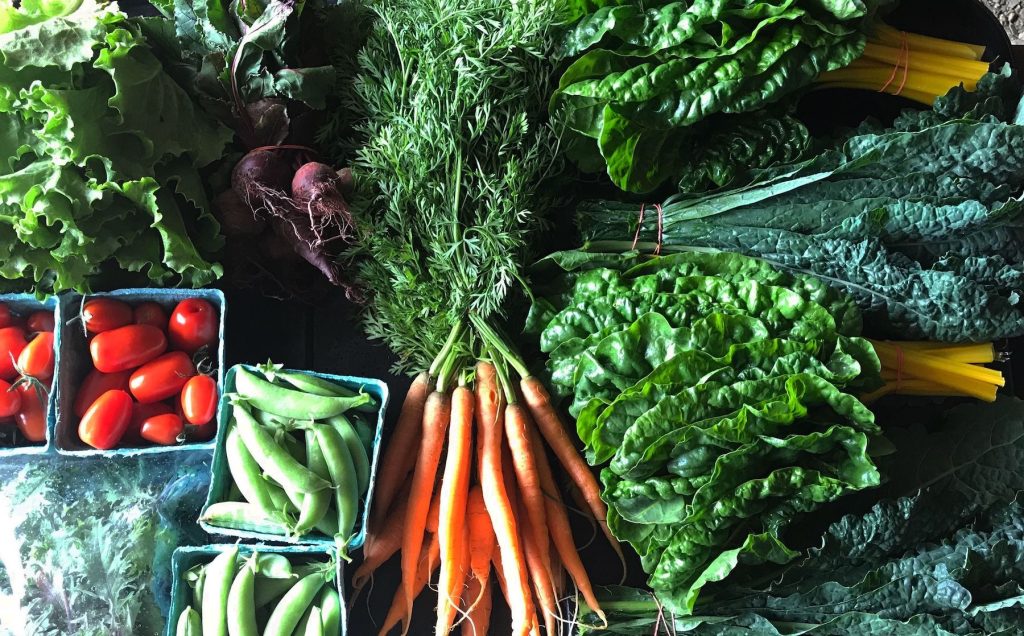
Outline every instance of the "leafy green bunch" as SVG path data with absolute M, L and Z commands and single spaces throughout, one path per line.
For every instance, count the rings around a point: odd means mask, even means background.
M 985 636 L 1018 634 L 1024 617 L 1021 601 L 1024 584 L 1024 505 L 1021 498 L 1024 481 L 1018 467 L 1024 458 L 1024 401 L 1004 396 L 993 404 L 973 402 L 952 408 L 922 409 L 920 402 L 888 414 L 886 432 L 897 451 L 878 461 L 886 482 L 868 505 L 825 524 L 823 532 L 813 534 L 805 551 L 788 565 L 764 570 L 749 567 L 720 584 L 713 584 L 691 616 L 666 614 L 648 591 L 617 588 L 603 590 L 598 596 L 610 622 L 606 630 L 593 612 L 584 608 L 580 617 L 582 634 L 648 635 L 681 632 L 702 636 L 807 634 L 813 636 L 876 636 Z
M 659 213 L 640 220 L 637 206 L 613 202 L 582 203 L 577 218 L 585 239 L 602 249 L 627 249 L 636 236 L 645 250 L 659 244 L 665 249 L 709 248 L 746 253 L 788 270 L 817 276 L 854 298 L 864 311 L 873 333 L 950 342 L 995 340 L 1024 334 L 1024 317 L 1017 303 L 1024 279 L 1024 204 L 1019 197 L 1024 189 L 1024 126 L 1017 112 L 1022 93 L 1019 83 L 1008 68 L 985 76 L 974 93 L 958 88 L 938 100 L 932 110 L 905 112 L 889 129 L 868 123 L 830 149 L 803 161 L 754 172 L 750 184 L 704 195 L 679 194 L 667 200 Z
M 568 252 L 545 259 L 557 272 L 531 312 L 529 327 L 539 335 L 555 390 L 574 397 L 570 408 L 591 464 L 609 463 L 600 473 L 610 529 L 636 549 L 656 595 L 673 612 L 691 613 L 705 584 L 724 579 L 741 563 L 786 563 L 798 554 L 784 542 L 784 532 L 804 514 L 852 492 L 879 485 L 879 474 L 867 452 L 869 440 L 879 433 L 873 414 L 851 393 L 877 385 L 881 366 L 870 343 L 858 336 L 861 315 L 851 301 L 814 278 L 787 274 L 761 261 L 736 254 L 686 253 L 643 261 L 636 253 L 621 255 Z
M 573 3 L 576 21 L 566 30 L 559 56 L 570 61 L 551 100 L 551 108 L 575 134 L 570 152 L 582 168 L 588 171 L 606 170 L 613 183 L 625 192 L 649 192 L 672 177 L 687 191 L 730 182 L 740 166 L 764 167 L 797 159 L 809 145 L 806 127 L 787 113 L 785 105 L 773 106 L 813 82 L 821 73 L 848 65 L 862 55 L 867 31 L 879 8 L 892 0 L 849 1 L 845 0 L 721 0 L 633 2 L 598 1 Z
M 139 32 L 114 5 L 84 0 L 70 4 L 25 2 L 17 9 L 8 3 L 0 8 L 0 203 L 0 279 L 12 281 L 8 286 L 21 286 L 32 280 L 39 290 L 87 289 L 106 263 L 130 272 L 143 272 L 153 284 L 206 285 L 221 275 L 221 268 L 207 259 L 221 244 L 218 222 L 211 216 L 199 169 L 218 159 L 231 133 L 199 110 L 185 91 L 167 75 Z

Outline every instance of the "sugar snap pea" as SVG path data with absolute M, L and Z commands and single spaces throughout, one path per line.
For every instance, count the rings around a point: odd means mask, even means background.
M 228 630 L 226 610 L 228 594 L 235 575 L 236 563 L 238 552 L 237 546 L 231 546 L 215 557 L 206 568 L 206 578 L 203 591 L 201 615 L 203 636 L 228 636 Z
M 294 586 L 299 577 L 285 578 L 281 579 L 257 577 L 257 580 L 254 593 L 254 605 L 256 609 L 264 607 L 273 601 L 279 598 Z
M 266 510 L 276 510 L 275 506 L 269 491 L 270 484 L 263 476 L 261 468 L 249 452 L 245 445 L 237 426 L 232 422 L 229 427 L 225 443 L 225 452 L 230 474 L 245 500 Z
M 200 615 L 191 607 L 186 607 L 179 616 L 176 626 L 176 636 L 203 636 L 203 630 Z
M 259 636 L 256 618 L 256 611 L 254 593 L 258 554 L 254 552 L 234 578 L 229 590 L 226 607 L 227 617 L 227 627 L 229 636 Z
M 287 491 L 272 483 L 271 484 L 270 494 L 273 501 L 275 511 L 282 511 L 289 515 L 293 515 L 297 516 L 302 503 L 303 494 L 296 491 Z
M 328 397 L 353 397 L 359 393 L 331 381 L 312 374 L 280 370 L 275 372 L 275 377 L 282 380 L 296 389 L 308 393 Z
M 257 560 L 256 567 L 256 575 L 263 578 L 294 578 L 294 574 L 291 562 L 284 554 L 260 554 Z
M 206 574 L 204 565 L 200 565 L 192 568 L 184 575 L 192 588 L 193 599 L 192 604 L 195 607 L 201 607 L 202 603 L 202 593 Z
M 211 525 L 226 528 L 271 534 L 287 535 L 291 528 L 290 520 L 285 514 L 274 511 L 265 510 L 253 504 L 238 502 L 217 502 L 209 506 L 200 519 Z
M 358 485 L 358 492 L 360 497 L 368 491 L 370 478 L 370 465 L 368 455 L 353 426 L 348 418 L 344 415 L 340 415 L 327 420 L 328 424 L 334 427 L 348 448 L 354 464 Z
M 331 487 L 329 483 L 312 472 L 293 458 L 283 447 L 274 440 L 272 434 L 260 425 L 242 405 L 236 404 L 233 411 L 238 429 L 250 453 L 265 473 L 285 488 L 305 493 L 309 493 Z
M 263 426 L 270 429 L 290 429 L 294 423 L 294 420 L 282 417 L 268 413 L 259 409 L 253 409 L 252 413 L 255 419 Z
M 320 426 L 316 428 L 317 438 L 327 464 L 332 482 L 335 487 L 335 502 L 338 512 L 338 533 L 335 537 L 340 552 L 344 555 L 356 521 L 359 500 L 358 485 L 354 463 L 346 445 L 336 430 L 330 426 Z
M 341 615 L 341 604 L 339 595 L 336 589 L 332 586 L 325 586 L 321 592 L 317 602 L 321 609 L 323 629 L 324 634 L 328 636 L 334 636 L 339 635 Z
M 357 415 L 349 418 L 354 428 L 368 455 L 372 452 L 376 432 L 375 428 L 370 426 L 363 418 Z
M 304 636 L 323 636 L 324 634 L 322 622 L 322 613 L 319 607 L 313 606 L 311 609 L 309 620 L 305 628 Z
M 310 531 L 327 513 L 333 494 L 329 488 L 321 491 L 304 495 L 298 521 L 294 529 L 295 535 L 303 535 Z M 318 443 L 315 431 L 308 427 L 305 431 L 305 444 L 307 465 L 314 473 L 323 478 L 331 478 L 322 452 Z
M 296 626 L 292 631 L 292 636 L 304 636 L 315 606 L 315 600 L 305 611 Z
M 274 439 L 283 446 L 296 461 L 303 465 L 307 464 L 306 448 L 304 442 L 297 439 L 291 430 L 278 430 L 274 432 Z
M 237 367 L 235 378 L 237 392 L 255 407 L 272 414 L 300 420 L 315 420 L 334 416 L 370 403 L 374 400 L 370 395 L 364 394 L 348 397 L 335 397 L 314 395 L 276 385 L 242 367 Z
M 311 603 L 325 583 L 325 574 L 321 572 L 316 572 L 305 577 L 296 583 L 281 599 L 271 614 L 264 629 L 263 636 L 290 636 Z

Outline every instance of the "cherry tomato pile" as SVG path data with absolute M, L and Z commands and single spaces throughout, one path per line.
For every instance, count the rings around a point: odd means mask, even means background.
M 200 372 L 203 360 L 215 360 L 219 321 L 217 309 L 205 300 L 195 298 L 183 300 L 168 314 L 163 306 L 154 302 L 142 302 L 134 306 L 117 299 L 104 297 L 85 301 L 80 316 L 88 337 L 92 367 L 79 386 L 71 409 L 78 422 L 78 435 L 82 442 L 97 449 L 107 450 L 117 447 L 135 447 L 149 444 L 174 445 L 187 441 L 206 441 L 214 437 L 216 426 L 214 419 L 218 398 L 218 387 L 215 379 Z
M 54 314 L 52 310 L 40 310 L 19 316 L 5 304 L 0 303 L 0 432 L 5 440 L 12 439 L 15 445 L 21 444 L 18 437 L 13 434 L 15 427 L 21 438 L 34 445 L 45 441 L 48 393 L 52 384 L 55 362 L 54 339 Z

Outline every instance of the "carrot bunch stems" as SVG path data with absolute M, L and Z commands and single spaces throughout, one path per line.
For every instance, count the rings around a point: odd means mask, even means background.
M 547 392 L 496 328 L 477 316 L 470 316 L 464 325 L 455 325 L 428 371 L 418 376 L 406 398 L 386 456 L 396 464 L 382 463 L 386 497 L 371 513 L 366 561 L 357 570 L 357 586 L 361 587 L 381 564 L 396 552 L 400 553 L 402 580 L 382 632 L 410 624 L 413 602 L 438 570 L 435 634 L 447 634 L 463 622 L 462 633 L 487 633 L 490 623 L 492 566 L 502 564 L 493 574 L 511 610 L 513 635 L 559 633 L 558 598 L 567 575 L 597 612 L 601 613 L 569 526 L 567 510 L 558 491 L 546 453 L 546 441 L 621 557 L 621 550 L 608 529 L 597 481 L 579 454 Z M 396 450 L 396 442 L 414 447 Z M 399 495 L 400 485 L 407 481 L 408 489 Z

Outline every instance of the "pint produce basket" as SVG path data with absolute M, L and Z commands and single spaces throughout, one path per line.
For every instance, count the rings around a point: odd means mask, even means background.
M 361 547 L 365 540 L 366 531 L 375 485 L 384 419 L 389 395 L 387 386 L 384 382 L 374 379 L 318 373 L 307 371 L 298 372 L 328 380 L 346 388 L 367 393 L 375 399 L 379 406 L 375 414 L 365 413 L 374 429 L 372 447 L 369 452 L 370 466 L 370 478 L 368 490 L 361 501 L 354 534 L 348 545 L 349 551 Z M 225 451 L 228 426 L 231 419 L 231 407 L 227 395 L 235 391 L 235 378 L 238 367 L 242 366 L 251 371 L 256 371 L 255 367 L 248 365 L 237 365 L 228 370 L 218 412 L 218 426 L 212 465 L 212 473 L 208 496 L 203 510 L 203 514 L 212 504 L 228 500 L 232 482 Z M 334 545 L 334 540 L 317 530 L 298 538 L 281 535 L 219 527 L 200 520 L 200 526 L 209 533 L 263 541 L 274 541 L 321 546 Z
M 172 572 L 171 599 L 165 635 L 175 636 L 178 616 L 192 601 L 193 589 L 183 577 L 192 567 L 209 562 L 219 554 L 232 545 L 229 544 L 214 544 L 212 545 L 176 548 L 171 559 Z M 335 562 L 335 585 L 341 600 L 341 613 L 338 636 L 344 636 L 347 632 L 347 610 L 344 594 L 344 581 L 341 562 L 332 546 L 291 546 L 256 544 L 238 544 L 239 559 L 247 558 L 254 552 L 261 554 L 278 554 L 286 556 L 294 565 L 302 563 L 317 562 L 325 562 L 333 558 Z
M 157 445 L 100 450 L 92 448 L 80 440 L 77 432 L 78 421 L 72 409 L 77 390 L 91 367 L 88 340 L 79 316 L 84 301 L 96 298 L 114 298 L 132 305 L 149 301 L 156 302 L 164 308 L 168 315 L 179 302 L 193 298 L 204 299 L 217 309 L 219 316 L 217 349 L 210 353 L 216 364 L 215 379 L 222 394 L 224 385 L 226 304 L 224 293 L 216 289 L 172 289 L 142 288 L 138 289 L 125 289 L 104 293 L 91 294 L 85 298 L 79 294 L 69 294 L 61 297 L 59 310 L 65 324 L 58 338 L 59 347 L 56 375 L 60 380 L 55 399 L 54 436 L 57 453 L 74 455 L 130 456 L 213 448 L 214 441 L 186 443 L 168 446 Z

